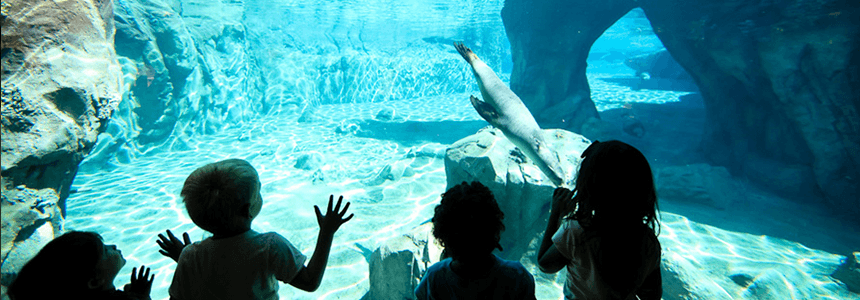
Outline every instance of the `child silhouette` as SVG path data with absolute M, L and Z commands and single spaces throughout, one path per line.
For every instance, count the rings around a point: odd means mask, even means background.
M 502 249 L 499 243 L 501 231 L 505 230 L 502 221 L 504 216 L 490 190 L 479 182 L 468 183 L 464 182 L 453 187 L 444 193 L 440 204 L 436 207 L 433 219 L 433 234 L 440 242 L 444 248 L 443 260 L 430 266 L 415 291 L 417 299 L 535 299 L 535 285 L 534 278 L 519 262 L 502 260 L 491 252 L 496 248 Z
M 150 269 L 142 265 L 139 270 L 133 267 L 130 284 L 125 285 L 122 291 L 116 289 L 113 282 L 126 261 L 115 245 L 105 245 L 101 236 L 93 232 L 70 231 L 48 242 L 21 270 L 7 292 L 11 300 L 44 299 L 96 299 L 139 300 L 150 299 L 150 292 L 154 276 L 150 274 Z M 47 281 L 64 273 L 68 275 L 60 279 Z
M 657 199 L 651 170 L 647 160 L 637 149 L 623 142 L 613 140 L 606 142 L 595 142 L 584 151 L 574 190 L 559 188 L 554 191 L 549 220 L 538 255 L 539 266 L 543 272 L 554 273 L 567 266 L 568 276 L 564 288 L 565 299 L 660 299 L 662 294 L 662 281 L 660 272 L 661 248 L 655 232 L 659 224 L 656 217 L 657 209 Z
M 307 266 L 304 265 L 306 257 L 286 239 L 278 233 L 257 233 L 251 229 L 251 223 L 262 209 L 261 185 L 256 171 L 246 160 L 230 159 L 206 165 L 194 171 L 186 180 L 181 193 L 189 215 L 194 223 L 202 229 L 211 232 L 213 236 L 192 244 L 186 232 L 182 242 L 168 230 L 167 237 L 160 234 L 157 242 L 162 249 L 160 253 L 179 262 L 169 291 L 171 299 L 278 299 L 278 289 L 277 280 L 306 291 L 315 291 L 319 286 L 323 277 L 334 235 L 341 225 L 350 220 L 354 215 L 343 218 L 350 204 L 346 203 L 341 211 L 342 195 L 334 206 L 332 194 L 329 200 L 326 215 L 322 214 L 318 206 L 314 206 L 320 230 L 315 250 Z

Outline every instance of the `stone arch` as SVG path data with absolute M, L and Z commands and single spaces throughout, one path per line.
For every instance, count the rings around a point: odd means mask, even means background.
M 775 192 L 795 198 L 823 198 L 838 212 L 856 220 L 860 210 L 860 72 L 857 59 L 860 48 L 856 38 L 860 32 L 860 9 L 848 1 L 808 2 L 787 0 L 764 3 L 736 1 L 621 1 L 532 2 L 521 0 L 508 0 L 501 13 L 511 45 L 514 66 L 511 78 L 511 89 L 522 98 L 542 127 L 559 128 L 580 132 L 584 123 L 599 117 L 591 99 L 585 72 L 587 51 L 602 33 L 628 11 L 637 6 L 642 8 L 664 46 L 700 87 L 706 114 L 702 147 L 708 159 Z

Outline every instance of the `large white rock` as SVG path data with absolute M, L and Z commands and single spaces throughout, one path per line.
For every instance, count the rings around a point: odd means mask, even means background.
M 546 224 L 552 194 L 555 187 L 536 166 L 497 129 L 488 127 L 480 130 L 475 134 L 464 138 L 452 144 L 446 152 L 445 165 L 447 180 L 447 189 L 462 182 L 479 181 L 491 190 L 505 215 L 504 222 L 506 229 L 502 234 L 501 244 L 505 251 L 499 254 L 506 259 L 519 260 L 535 233 L 541 232 Z M 579 134 L 559 129 L 549 129 L 543 131 L 549 147 L 557 152 L 568 186 L 572 184 L 582 151 L 591 143 Z

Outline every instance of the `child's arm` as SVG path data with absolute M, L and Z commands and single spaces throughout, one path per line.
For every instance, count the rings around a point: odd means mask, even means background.
M 551 212 L 538 254 L 537 260 L 541 271 L 547 273 L 556 273 L 569 263 L 569 260 L 560 253 L 553 244 L 552 237 L 558 229 L 562 208 L 571 200 L 573 193 L 571 190 L 559 187 L 554 192 L 551 207 Z
M 322 215 L 318 206 L 314 206 L 320 230 L 315 250 L 307 266 L 302 268 L 290 283 L 295 287 L 309 292 L 313 292 L 319 287 L 326 267 L 334 235 L 340 226 L 350 220 L 355 214 L 343 218 L 350 204 L 348 201 L 341 212 L 340 209 L 343 197 L 341 195 L 333 211 L 332 209 L 333 201 L 333 194 L 330 198 L 326 214 Z

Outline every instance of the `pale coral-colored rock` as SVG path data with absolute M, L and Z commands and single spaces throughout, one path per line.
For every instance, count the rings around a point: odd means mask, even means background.
M 3 222 L 2 271 L 5 278 L 14 273 L 46 242 L 62 231 L 65 202 L 79 163 L 91 148 L 121 99 L 121 73 L 114 50 L 113 6 L 111 1 L 23 1 L 11 0 L 2 3 L 2 126 L 2 199 Z

